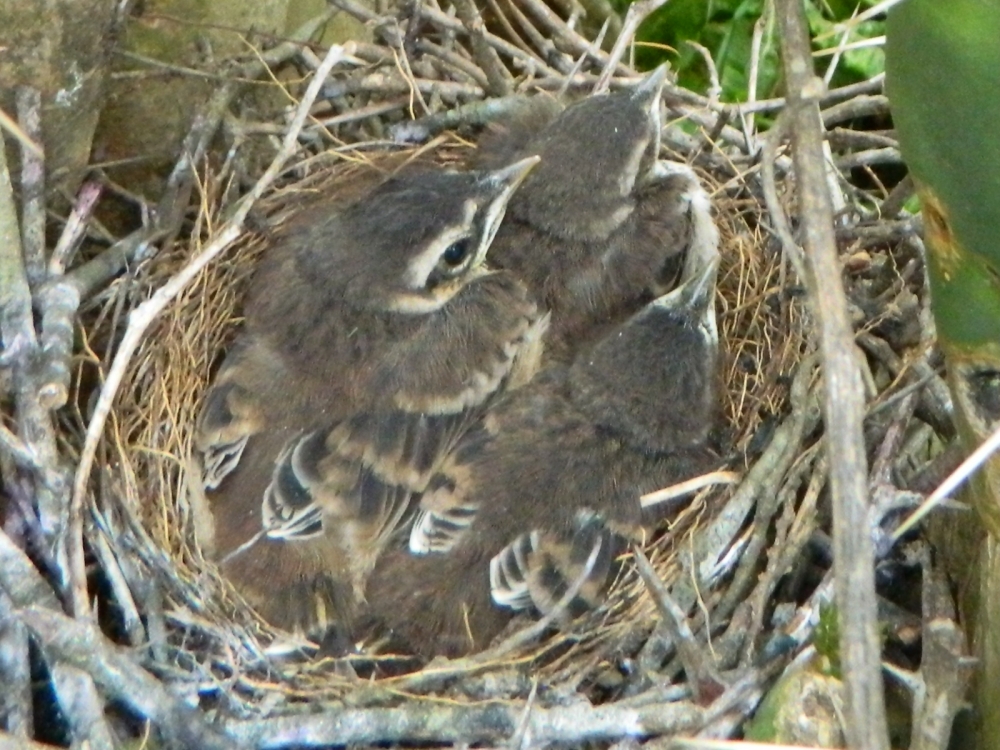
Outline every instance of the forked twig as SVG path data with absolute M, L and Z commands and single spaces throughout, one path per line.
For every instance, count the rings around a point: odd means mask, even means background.
M 620 33 L 608 57 L 595 88 L 595 93 L 606 90 L 611 79 L 623 58 L 626 50 L 633 41 L 636 32 L 643 21 L 651 14 L 665 4 L 669 0 L 639 0 L 629 5 Z

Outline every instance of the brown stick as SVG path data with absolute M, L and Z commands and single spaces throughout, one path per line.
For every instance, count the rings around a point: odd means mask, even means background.
M 161 682 L 140 667 L 128 652 L 108 642 L 95 625 L 80 621 L 38 606 L 30 606 L 17 613 L 39 642 L 43 651 L 54 662 L 66 664 L 89 675 L 103 693 L 128 706 L 157 725 L 175 746 L 212 748 L 226 750 L 234 745 L 206 723 L 198 712 L 171 695 Z
M 83 509 L 87 486 L 97 447 L 116 395 L 132 356 L 141 342 L 145 330 L 159 314 L 197 275 L 204 268 L 240 235 L 245 218 L 254 204 L 272 184 L 297 147 L 297 140 L 310 108 L 329 72 L 344 57 L 344 48 L 333 46 L 308 87 L 278 154 L 249 194 L 242 199 L 232 217 L 220 230 L 210 244 L 179 273 L 131 313 L 128 327 L 106 378 L 89 424 L 74 481 L 69 516 L 70 571 L 73 585 L 71 591 L 74 611 L 88 609 L 83 550 Z
M 475 59 L 485 74 L 489 84 L 489 94 L 495 96 L 504 96 L 510 94 L 512 89 L 510 75 L 502 64 L 496 51 L 487 41 L 485 35 L 485 25 L 479 12 L 472 0 L 455 0 L 456 12 L 468 31 Z
M 2 135 L 0 135 L 0 335 L 5 363 L 12 371 L 12 382 L 18 430 L 22 445 L 33 453 L 38 469 L 34 477 L 34 490 L 40 524 L 49 544 L 57 540 L 66 500 L 65 476 L 60 464 L 51 415 L 41 399 L 35 371 L 39 347 L 34 325 L 31 292 L 24 259 L 10 176 L 7 167 Z
M 785 72 L 789 90 L 787 115 L 794 148 L 794 160 L 800 193 L 799 208 L 810 274 L 811 297 L 816 314 L 824 378 L 824 412 L 830 469 L 835 554 L 836 596 L 840 618 L 840 648 L 847 690 L 847 735 L 851 749 L 889 750 L 881 670 L 881 656 L 874 585 L 874 551 L 870 535 L 863 430 L 863 392 L 837 254 L 823 148 L 823 136 L 818 103 L 824 87 L 813 71 L 809 36 L 801 0 L 783 0 L 778 4 Z
M 0 692 L 0 715 L 4 716 L 6 729 L 21 740 L 31 737 L 34 722 L 33 713 L 28 633 L 22 622 L 11 616 L 15 606 L 7 595 L 0 587 L 0 678 L 4 687 Z
M 465 743 L 503 743 L 515 734 L 524 718 L 523 704 L 517 703 L 500 703 L 464 706 L 440 703 L 411 703 L 397 708 L 343 709 L 270 719 L 231 721 L 224 723 L 226 731 L 242 747 L 320 746 L 390 742 Z M 637 739 L 666 734 L 689 734 L 703 723 L 705 712 L 689 703 L 656 703 L 633 708 L 624 708 L 611 704 L 596 707 L 583 700 L 564 707 L 534 707 L 527 719 L 525 736 L 532 747 L 553 743 L 579 745 L 585 742 L 631 738 Z
M 45 169 L 44 152 L 37 152 L 22 141 L 20 145 L 22 202 L 21 233 L 25 266 L 29 284 L 33 289 L 45 279 Z M 16 99 L 19 121 L 26 135 L 36 144 L 43 144 L 41 121 L 41 96 L 38 89 L 26 86 L 18 89 Z

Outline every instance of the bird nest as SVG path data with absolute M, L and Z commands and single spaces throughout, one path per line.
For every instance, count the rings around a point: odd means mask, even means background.
M 135 659 L 179 696 L 219 714 L 224 734 L 246 744 L 413 741 L 443 742 L 499 740 L 532 709 L 552 720 L 547 734 L 533 723 L 534 736 L 565 742 L 738 727 L 784 662 L 763 656 L 779 637 L 804 644 L 814 628 L 829 566 L 827 476 L 817 360 L 796 235 L 798 195 L 781 127 L 755 131 L 751 116 L 781 111 L 781 99 L 733 106 L 667 82 L 663 156 L 692 165 L 711 196 L 722 241 L 717 310 L 723 348 L 724 416 L 720 440 L 737 484 L 705 487 L 644 548 L 661 586 L 628 564 L 604 607 L 564 628 L 516 633 L 479 656 L 421 666 L 405 656 L 366 655 L 348 660 L 272 657 L 267 647 L 279 635 L 244 603 L 195 542 L 202 509 L 191 494 L 192 426 L 214 369 L 240 326 L 240 302 L 257 259 L 273 235 L 314 200 L 348 199 L 411 160 L 462 165 L 482 124 L 503 108 L 506 93 L 569 88 L 572 95 L 630 80 L 637 74 L 574 29 L 574 15 L 524 3 L 515 17 L 479 17 L 471 3 L 461 3 L 457 19 L 428 1 L 385 16 L 343 0 L 339 6 L 374 28 L 376 43 L 352 43 L 320 60 L 309 45 L 284 45 L 263 57 L 273 70 L 333 67 L 320 104 L 310 104 L 309 77 L 286 88 L 309 118 L 277 180 L 253 202 L 245 230 L 229 236 L 233 213 L 245 207 L 236 178 L 269 143 L 266 137 L 236 144 L 226 160 L 196 160 L 198 201 L 179 231 L 151 232 L 133 246 L 128 270 L 80 306 L 84 329 L 75 418 L 64 419 L 61 441 L 97 468 L 85 474 L 84 535 L 104 637 L 132 647 Z M 828 92 L 819 102 L 827 134 L 829 179 L 844 200 L 836 222 L 840 256 L 868 387 L 868 447 L 878 471 L 902 484 L 917 480 L 951 427 L 926 325 L 926 295 L 915 221 L 901 210 L 906 188 L 887 192 L 870 165 L 890 159 L 885 136 L 852 129 L 862 118 L 885 114 L 880 80 Z M 705 676 L 738 669 L 743 678 L 713 704 Z M 692 653 L 710 647 L 714 669 L 694 675 Z M 567 697 L 577 690 L 592 699 L 584 713 Z M 299 713 L 300 724 L 254 719 Z M 470 713 L 487 700 L 491 713 Z M 291 116 L 281 129 L 302 126 Z M 553 728 L 569 716 L 573 727 Z
M 291 167 L 290 181 L 261 200 L 256 208 L 267 229 L 246 233 L 215 262 L 198 274 L 149 329 L 124 379 L 111 425 L 108 485 L 148 536 L 144 542 L 167 554 L 176 569 L 175 583 L 189 582 L 174 593 L 191 613 L 198 612 L 221 628 L 238 622 L 244 629 L 246 656 L 257 660 L 275 634 L 244 605 L 201 553 L 196 542 L 201 506 L 187 489 L 194 423 L 219 358 L 240 328 L 240 302 L 257 260 L 273 235 L 311 199 L 336 202 L 339 195 L 354 196 L 386 174 L 417 157 L 441 164 L 460 164 L 471 151 L 470 144 L 449 133 L 427 146 L 388 153 L 354 153 L 349 161 L 338 156 Z M 807 341 L 802 305 L 795 297 L 780 298 L 780 255 L 748 220 L 749 200 L 727 195 L 717 177 L 707 169 L 701 175 L 715 196 L 722 251 L 718 302 L 720 334 L 724 344 L 724 441 L 742 458 L 764 419 L 787 412 L 789 385 Z M 649 598 L 622 584 L 616 587 L 604 613 L 568 632 L 519 649 L 509 658 L 533 661 L 545 673 L 579 669 L 577 658 L 610 648 L 616 653 L 625 640 L 634 641 L 653 630 L 657 617 Z M 678 577 L 678 543 L 713 517 L 732 492 L 704 491 L 647 550 L 665 580 Z M 206 237 L 197 233 L 140 270 L 128 283 L 138 298 L 156 293 L 201 251 Z M 297 666 L 294 671 L 300 681 L 315 668 L 319 688 L 328 693 L 333 689 L 323 665 Z M 221 202 L 204 202 L 199 222 L 208 226 L 218 222 L 213 215 L 225 207 Z M 685 162 L 685 154 L 676 151 L 668 156 Z M 559 652 L 556 662 L 543 657 L 548 652 Z M 569 651 L 557 646 L 572 641 Z

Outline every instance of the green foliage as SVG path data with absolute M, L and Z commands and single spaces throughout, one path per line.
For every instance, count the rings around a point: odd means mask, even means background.
M 1000 368 L 1000 150 L 997 127 L 1000 116 L 1000 2 L 996 0 L 910 0 L 891 9 L 888 22 L 886 86 L 903 155 L 917 185 L 922 203 L 932 307 L 939 345 L 945 355 L 959 436 L 966 450 L 970 452 L 996 428 L 994 375 Z M 964 496 L 976 509 L 978 522 L 989 532 L 971 556 L 962 545 L 969 533 L 956 519 L 940 518 L 935 525 L 952 544 L 944 548 L 939 558 L 956 564 L 951 574 L 965 592 L 963 617 L 978 664 L 974 694 L 975 737 L 959 737 L 953 746 L 1000 749 L 1000 590 L 1000 462 L 994 454 L 968 485 Z
M 709 75 L 701 55 L 684 41 L 698 42 L 709 50 L 718 69 L 723 102 L 747 101 L 754 24 L 765 14 L 766 0 L 671 0 L 643 23 L 638 35 L 638 42 L 650 45 L 666 45 L 677 51 L 672 53 L 657 46 L 638 46 L 637 61 L 641 68 L 650 68 L 668 59 L 677 73 L 681 84 L 695 91 L 706 91 L 709 86 Z M 763 22 L 757 99 L 781 95 L 781 69 L 779 46 L 773 16 Z M 871 47 L 846 52 L 840 61 L 832 85 L 839 85 L 867 79 L 884 68 L 881 48 Z M 829 31 L 837 23 L 848 19 L 854 14 L 857 3 L 849 0 L 806 0 L 810 26 L 814 35 Z M 882 21 L 860 23 L 851 34 L 850 41 L 882 35 L 884 26 Z M 813 45 L 816 50 L 835 46 L 839 38 L 831 36 Z M 831 58 L 827 56 L 817 58 L 817 72 L 823 73 Z M 613 0 L 621 13 L 627 8 L 630 0 Z M 876 0 L 860 0 L 861 10 L 871 6 Z
M 840 632 L 839 613 L 835 605 L 831 604 L 821 604 L 819 621 L 814 632 L 813 643 L 817 652 L 817 656 L 813 663 L 813 667 L 818 673 L 838 679 L 842 678 L 840 655 Z M 888 635 L 887 626 L 882 623 L 879 634 L 880 641 L 884 643 Z
M 823 673 L 839 678 L 841 674 L 841 668 L 839 646 L 840 633 L 838 613 L 835 606 L 823 604 L 820 608 L 820 618 L 815 631 L 813 642 L 818 654 L 818 659 Z
M 912 0 L 893 9 L 889 18 L 887 86 L 903 155 L 925 198 L 939 205 L 925 205 L 925 225 L 930 231 L 932 298 L 939 336 L 946 343 L 963 347 L 993 345 L 1000 340 L 1000 247 L 997 230 L 1000 220 L 1000 140 L 996 136 L 1000 109 L 1000 4 L 995 0 L 950 0 L 946 5 L 931 0 Z
M 724 100 L 746 100 L 746 95 L 754 24 L 763 12 L 763 0 L 673 0 L 649 18 L 638 33 L 638 41 L 669 45 L 676 50 L 676 54 L 652 47 L 639 47 L 638 62 L 643 67 L 653 67 L 667 58 L 678 73 L 681 83 L 694 90 L 705 91 L 709 85 L 709 77 L 704 62 L 698 52 L 684 42 L 688 40 L 700 43 L 710 51 L 718 69 Z M 778 82 L 780 63 L 777 54 L 777 44 L 772 25 L 762 45 L 759 92 L 770 92 Z
M 885 56 L 882 46 L 871 46 L 844 51 L 831 82 L 831 86 L 836 87 L 868 79 L 885 70 Z M 854 6 L 844 2 L 827 4 L 841 7 L 840 12 L 834 11 L 832 16 L 825 14 L 812 2 L 806 2 L 806 9 L 812 37 L 822 36 L 822 42 L 814 45 L 814 49 L 835 48 L 840 41 L 839 36 L 833 33 L 836 24 L 851 17 Z M 883 35 L 885 31 L 885 21 L 865 21 L 854 26 L 848 41 L 869 39 Z M 823 72 L 831 59 L 830 55 L 819 58 L 818 69 Z

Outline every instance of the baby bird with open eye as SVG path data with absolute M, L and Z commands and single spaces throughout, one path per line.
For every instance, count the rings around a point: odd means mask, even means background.
M 547 322 L 523 285 L 509 272 L 487 270 L 484 261 L 512 194 L 538 160 L 533 156 L 493 170 L 465 172 L 431 171 L 392 176 L 359 201 L 305 224 L 268 249 L 245 301 L 245 325 L 205 397 L 195 436 L 213 526 L 202 541 L 220 559 L 223 573 L 270 623 L 320 640 L 333 629 L 346 634 L 370 572 L 384 547 L 407 530 L 414 502 L 456 443 L 501 391 L 531 379 Z

